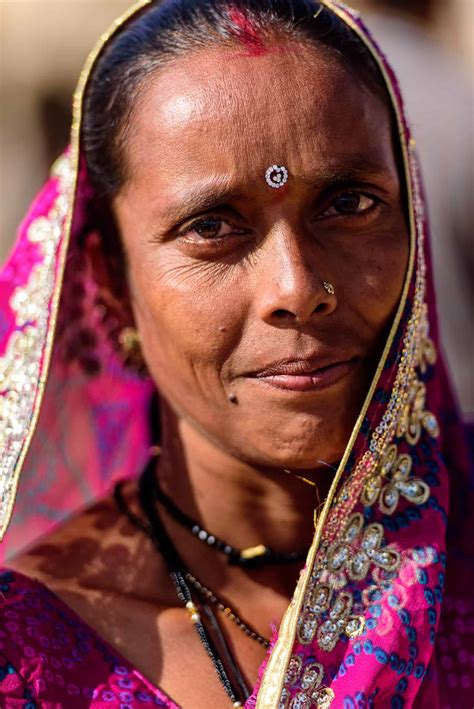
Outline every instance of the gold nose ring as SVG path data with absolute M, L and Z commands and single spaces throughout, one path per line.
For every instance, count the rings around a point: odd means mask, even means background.
M 335 290 L 333 285 L 329 282 L 324 281 L 323 284 L 324 289 L 326 290 L 328 294 L 333 295 L 335 294 Z

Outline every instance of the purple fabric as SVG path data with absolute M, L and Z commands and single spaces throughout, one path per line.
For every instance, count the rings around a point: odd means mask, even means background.
M 179 709 L 162 691 L 155 687 L 104 641 L 55 595 L 41 584 L 14 572 L 5 570 L 0 572 L 0 705 L 6 709 L 82 709 L 87 706 L 96 709 L 148 709 L 152 707 Z

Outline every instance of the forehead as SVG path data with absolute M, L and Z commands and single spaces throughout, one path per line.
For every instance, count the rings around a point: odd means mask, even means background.
M 276 45 L 267 52 L 252 55 L 237 48 L 214 48 L 175 60 L 144 83 L 128 134 L 127 160 L 131 180 L 148 180 L 159 173 L 163 189 L 169 176 L 175 185 L 194 177 L 239 175 L 240 180 L 250 178 L 274 162 L 289 164 L 293 175 L 309 170 L 331 168 L 342 161 L 366 154 L 373 160 L 393 162 L 390 115 L 387 107 L 328 50 L 292 44 Z

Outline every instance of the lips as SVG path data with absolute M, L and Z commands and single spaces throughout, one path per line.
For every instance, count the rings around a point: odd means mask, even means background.
M 249 375 L 260 383 L 269 385 L 275 388 L 293 391 L 311 391 L 325 388 L 336 383 L 347 376 L 357 367 L 361 360 L 358 356 L 342 355 L 315 356 L 302 359 L 279 360 Z

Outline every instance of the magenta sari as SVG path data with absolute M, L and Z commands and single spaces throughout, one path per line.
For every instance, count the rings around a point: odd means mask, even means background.
M 86 707 L 117 709 L 160 707 L 179 709 L 162 691 L 155 687 L 68 608 L 61 600 L 42 585 L 15 572 L 6 571 L 0 574 L 0 586 L 3 590 L 2 619 L 0 626 L 0 696 L 8 709 L 56 708 L 79 709 Z
M 428 228 L 414 146 L 396 81 L 382 54 L 355 13 L 342 5 L 328 0 L 324 3 L 355 31 L 371 51 L 384 76 L 396 114 L 408 192 L 410 220 L 410 258 L 401 299 L 381 359 L 318 522 L 307 561 L 246 709 L 374 708 L 462 709 L 473 705 L 474 620 L 470 506 L 472 495 L 462 430 L 438 348 L 434 298 L 428 249 Z M 148 0 L 142 0 L 101 39 L 81 78 L 76 98 L 71 148 L 59 162 L 20 230 L 16 247 L 0 275 L 0 464 L 0 534 L 5 535 L 16 499 L 15 514 L 3 543 L 4 554 L 12 553 L 85 504 L 104 495 L 115 479 L 137 475 L 146 460 L 149 443 L 147 412 L 154 386 L 125 369 L 111 342 L 101 308 L 97 304 L 98 289 L 81 258 L 80 241 L 95 226 L 87 221 L 91 192 L 81 156 L 80 127 L 83 94 L 91 68 L 108 40 Z M 6 707 L 106 707 L 176 706 L 42 585 L 7 571 L 0 577 L 0 694 Z

